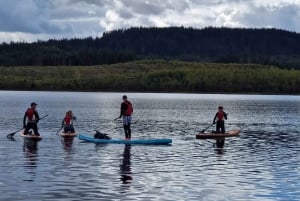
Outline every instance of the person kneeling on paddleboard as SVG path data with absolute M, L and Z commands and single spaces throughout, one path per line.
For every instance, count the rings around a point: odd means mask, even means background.
M 32 129 L 33 129 L 35 135 L 39 136 L 40 134 L 39 135 L 37 124 L 39 120 L 39 115 L 36 109 L 37 104 L 34 102 L 32 102 L 30 106 L 32 106 L 31 107 L 27 109 L 24 115 L 23 122 L 24 134 L 25 135 L 29 134 L 29 130 Z M 27 123 L 26 121 L 27 119 Z
M 125 95 L 122 97 L 123 101 L 121 105 L 121 107 L 120 116 L 117 118 L 121 118 L 123 115 L 123 126 L 125 133 L 125 139 L 131 139 L 131 126 L 130 128 L 132 118 L 131 116 L 133 112 L 132 102 L 131 104 L 131 102 L 127 100 L 127 96 Z
M 75 130 L 73 126 L 73 121 L 77 119 L 76 118 L 73 114 L 72 111 L 68 111 L 67 113 L 66 111 L 66 114 L 63 120 L 62 121 L 62 126 L 64 129 L 64 133 L 74 133 L 75 131 Z

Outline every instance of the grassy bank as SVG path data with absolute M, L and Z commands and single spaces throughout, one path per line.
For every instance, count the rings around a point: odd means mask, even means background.
M 291 94 L 299 94 L 300 90 L 300 70 L 293 70 L 281 69 L 270 66 L 257 65 L 235 64 L 224 64 L 202 63 L 172 61 L 149 60 L 145 61 L 140 61 L 110 65 L 92 66 L 82 66 L 34 67 L 29 66 L 21 67 L 0 67 L 0 90 L 54 90 L 77 91 L 129 91 L 152 92 L 199 92 L 212 93 L 216 92 L 229 93 L 268 93 Z

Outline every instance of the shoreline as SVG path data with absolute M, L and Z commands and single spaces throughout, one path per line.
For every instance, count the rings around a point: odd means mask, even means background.
M 300 70 L 288 69 L 281 69 L 273 66 L 269 66 L 250 64 L 227 64 L 205 63 L 174 61 L 165 62 L 160 60 L 145 60 L 131 62 L 97 66 L 52 66 L 0 67 L 0 90 L 30 91 L 61 91 L 94 92 L 121 92 L 144 93 L 178 93 L 201 94 L 251 94 L 274 95 L 300 95 Z
M 229 93 L 223 92 L 210 92 L 212 93 L 204 92 L 181 92 L 171 91 L 167 92 L 151 91 L 103 91 L 83 90 L 18 90 L 4 89 L 0 89 L 0 92 L 48 92 L 67 93 L 112 93 L 133 94 L 135 93 L 140 94 L 144 93 L 145 94 L 181 94 L 200 95 L 245 95 L 245 96 L 249 95 L 253 96 L 257 95 L 266 96 L 300 96 L 300 92 L 299 94 L 277 93 L 264 93 L 248 92 L 250 93 L 244 92 Z

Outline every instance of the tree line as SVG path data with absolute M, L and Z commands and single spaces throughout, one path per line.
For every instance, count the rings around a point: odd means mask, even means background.
M 20 42 L 2 43 L 0 46 L 0 65 L 5 66 L 19 66 L 24 65 L 47 66 L 66 65 L 70 66 L 111 64 L 115 63 L 126 62 L 141 59 L 158 59 L 209 62 L 220 63 L 237 63 L 256 64 L 273 65 L 285 68 L 300 68 L 300 34 L 283 30 L 273 29 L 216 28 L 210 27 L 200 29 L 179 27 L 159 28 L 154 28 L 133 27 L 128 29 L 120 29 L 104 33 L 102 37 L 96 38 L 80 38 L 42 41 L 38 41 L 33 43 Z
M 47 66 L 34 67 L 30 66 L 24 67 L 0 67 L 0 90 L 48 90 L 81 91 L 110 91 L 153 92 L 183 92 L 206 93 L 262 93 L 285 94 L 300 94 L 300 70 L 286 69 L 281 69 L 277 67 L 254 64 L 223 64 L 175 61 L 155 60 L 142 60 L 138 61 L 108 65 L 94 66 Z

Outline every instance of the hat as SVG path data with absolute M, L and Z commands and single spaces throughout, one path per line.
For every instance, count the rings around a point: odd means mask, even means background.
M 31 106 L 38 105 L 37 103 L 33 102 L 32 101 Z

